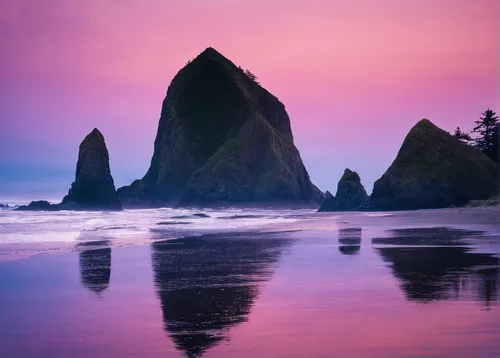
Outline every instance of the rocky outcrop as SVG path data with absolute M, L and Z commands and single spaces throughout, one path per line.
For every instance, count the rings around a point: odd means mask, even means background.
M 495 206 L 500 206 L 500 196 L 496 196 L 485 200 L 473 200 L 464 205 L 466 207 L 476 207 Z
M 329 191 L 325 191 L 324 197 L 320 207 L 318 211 L 320 212 L 324 212 L 337 211 L 337 208 L 336 199 Z
M 335 198 L 331 193 L 327 192 L 319 211 L 356 211 L 369 209 L 369 197 L 364 187 L 361 183 L 359 175 L 349 169 L 345 169 L 343 175 L 338 184 Z
M 33 201 L 28 205 L 24 205 L 20 206 L 15 210 L 24 211 L 52 211 L 56 210 L 56 206 L 55 205 L 51 205 L 50 203 L 46 201 L 41 200 L 39 201 Z
M 69 210 L 122 210 L 120 201 L 115 189 L 114 182 L 110 172 L 109 161 L 109 157 L 103 136 L 98 129 L 94 129 L 90 134 L 86 136 L 80 146 L 75 178 L 68 193 L 60 204 L 51 204 L 46 201 L 34 201 L 26 206 L 21 206 L 16 210 L 27 211 L 46 211 Z
M 178 204 L 185 205 L 263 204 L 296 205 L 313 205 L 321 200 L 322 194 L 311 182 L 297 149 L 294 144 L 289 118 L 284 106 L 279 100 L 263 88 L 240 68 L 212 48 L 208 48 L 177 73 L 169 87 L 163 104 L 150 167 L 145 176 L 126 187 L 120 188 L 118 192 L 124 205 L 155 206 Z
M 361 183 L 359 175 L 349 169 L 345 169 L 344 173 L 338 184 L 336 196 L 337 209 L 340 211 L 353 211 L 364 210 L 368 208 L 369 198 L 364 187 Z
M 436 126 L 427 119 L 423 119 L 411 129 L 391 166 L 375 184 L 371 198 L 371 208 L 375 210 L 408 210 L 426 208 L 436 208 L 462 205 L 471 200 L 480 200 L 489 198 L 497 193 L 497 169 L 495 163 L 477 149 L 461 142 Z
M 72 209 L 97 209 L 120 210 L 121 206 L 119 198 L 116 192 L 113 179 L 111 175 L 109 163 L 109 157 L 104 138 L 100 131 L 96 128 L 88 135 L 87 135 L 80 145 L 75 180 L 72 184 L 67 196 L 65 196 L 60 206 Z

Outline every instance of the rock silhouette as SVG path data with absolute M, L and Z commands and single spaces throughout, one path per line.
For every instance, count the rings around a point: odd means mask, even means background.
M 369 197 L 364 187 L 361 183 L 359 175 L 349 169 L 345 169 L 343 175 L 338 184 L 335 197 L 326 197 L 318 211 L 356 211 L 368 209 L 369 203 Z
M 51 205 L 48 201 L 39 200 L 41 201 L 33 201 L 28 205 L 24 205 L 20 206 L 15 210 L 24 211 L 50 211 L 57 210 L 55 205 Z
M 477 149 L 461 142 L 448 133 L 437 127 L 427 119 L 423 119 L 412 128 L 403 143 L 394 162 L 381 178 L 375 182 L 373 192 L 371 196 L 371 208 L 377 210 L 409 210 L 425 208 L 436 208 L 462 205 L 471 200 L 478 200 L 490 198 L 497 193 L 498 187 L 496 175 L 497 171 L 495 163 Z
M 69 207 L 74 206 L 78 208 L 120 210 L 121 206 L 119 198 L 115 190 L 114 182 L 110 172 L 109 157 L 104 138 L 100 131 L 96 128 L 88 135 L 87 135 L 80 145 L 75 180 L 72 184 L 68 194 L 63 200 L 62 205 Z
M 163 102 L 151 165 L 144 178 L 118 190 L 122 203 L 129 206 L 196 205 L 256 204 L 269 205 L 313 205 L 320 202 L 322 194 L 311 182 L 294 143 L 288 115 L 283 104 L 233 63 L 212 48 L 208 48 L 179 71 L 172 81 Z
M 336 199 L 329 191 L 325 191 L 324 197 L 320 207 L 318 211 L 321 212 L 337 211 L 337 206 Z
M 347 211 L 354 211 L 367 209 L 369 200 L 369 197 L 364 187 L 361 183 L 359 175 L 349 169 L 345 169 L 343 175 L 338 184 L 336 196 L 335 195 L 338 210 Z
M 47 211 L 70 210 L 120 210 L 122 209 L 119 197 L 115 190 L 114 182 L 110 172 L 109 157 L 104 138 L 100 131 L 95 128 L 91 133 L 87 135 L 80 145 L 75 178 L 68 193 L 60 204 L 52 205 L 46 201 L 32 201 L 28 206 L 21 206 L 16 210 L 27 211 Z

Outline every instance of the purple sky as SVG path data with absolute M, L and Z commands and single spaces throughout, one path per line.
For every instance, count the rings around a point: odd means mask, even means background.
M 206 47 L 213 47 L 237 64 L 254 72 L 263 86 L 284 102 L 291 119 L 295 141 L 313 181 L 323 190 L 335 191 L 338 180 L 346 166 L 358 172 L 368 191 L 392 162 L 408 130 L 424 116 L 449 132 L 458 125 L 468 130 L 486 107 L 500 112 L 499 87 L 500 1 L 490 0 L 362 0 L 254 1 L 100 0 L 3 0 L 0 4 L 0 119 L 0 196 L 61 199 L 73 179 L 79 142 L 96 126 L 104 133 L 110 154 L 112 172 L 119 187 L 145 175 L 151 158 L 161 104 L 169 84 L 176 72 Z

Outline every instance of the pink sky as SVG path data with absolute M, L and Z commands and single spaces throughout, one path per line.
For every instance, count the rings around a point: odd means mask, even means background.
M 98 127 L 106 137 L 116 184 L 121 186 L 143 176 L 149 165 L 162 101 L 171 79 L 185 63 L 207 47 L 213 47 L 237 64 L 254 72 L 263 86 L 284 102 L 291 119 L 295 141 L 313 181 L 323 190 L 335 191 L 338 180 L 346 166 L 358 172 L 368 191 L 392 162 L 407 132 L 419 119 L 426 117 L 442 128 L 451 131 L 458 125 L 468 130 L 486 107 L 500 112 L 499 73 L 500 30 L 499 26 L 500 2 L 495 0 L 362 0 L 254 1 L 100 0 L 3 0 L 0 4 L 0 41 L 2 52 L 0 59 L 0 194 L 59 195 L 66 191 L 73 178 L 79 143 L 92 128 Z

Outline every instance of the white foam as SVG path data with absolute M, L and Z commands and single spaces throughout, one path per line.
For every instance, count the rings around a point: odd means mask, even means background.
M 180 236 L 184 233 L 199 233 L 219 230 L 224 231 L 257 228 L 277 224 L 281 225 L 297 221 L 301 215 L 309 214 L 312 210 L 269 210 L 255 209 L 197 210 L 162 208 L 160 209 L 132 210 L 125 210 L 121 212 L 76 212 L 64 211 L 56 212 L 4 211 L 0 212 L 0 244 L 41 243 L 45 242 L 64 243 L 80 242 L 91 236 L 95 238 L 111 238 L 115 242 L 125 243 L 151 239 L 154 231 L 156 237 L 161 232 L 178 232 Z M 208 217 L 201 217 L 193 215 L 201 213 L 208 215 Z M 185 216 L 185 218 L 172 218 L 177 216 Z M 246 217 L 231 218 L 236 215 Z

